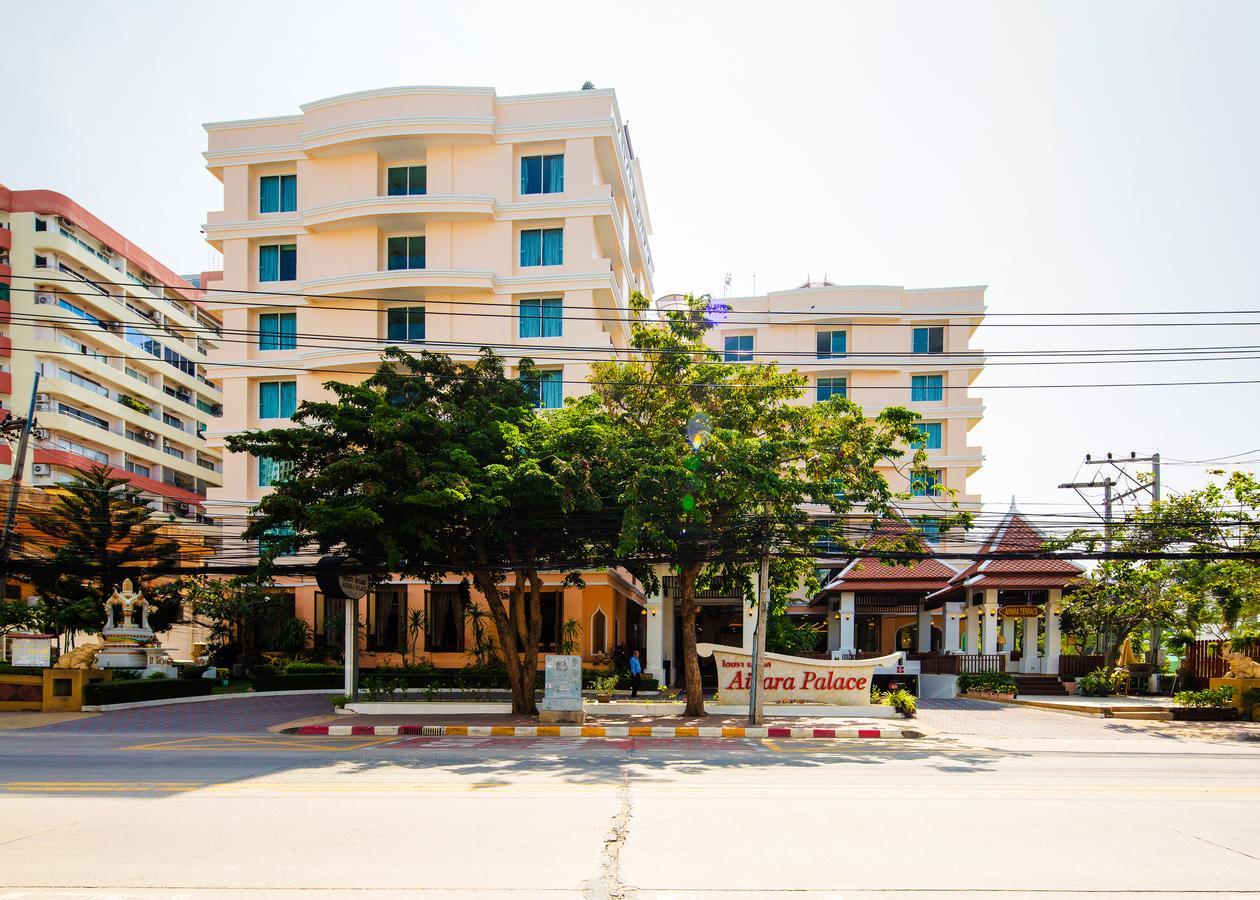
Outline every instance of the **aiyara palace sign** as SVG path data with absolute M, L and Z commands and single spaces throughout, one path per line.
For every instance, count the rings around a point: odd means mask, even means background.
M 873 675 L 877 667 L 894 665 L 901 655 L 895 652 L 881 657 L 853 660 L 818 660 L 766 653 L 761 675 L 764 701 L 768 704 L 796 701 L 828 705 L 869 706 Z M 751 652 L 742 648 L 703 643 L 697 645 L 697 654 L 702 657 L 712 656 L 716 663 L 719 695 L 724 705 L 747 705 L 752 681 Z

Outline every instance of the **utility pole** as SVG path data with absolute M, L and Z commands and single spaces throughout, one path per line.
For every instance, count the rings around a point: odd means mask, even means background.
M 12 547 L 12 540 L 29 439 L 34 422 L 35 408 L 40 375 L 37 369 L 33 374 L 33 381 L 27 417 L 21 421 L 21 431 L 15 456 L 10 481 L 10 492 L 3 533 L 0 536 L 0 585 L 7 585 L 9 555 Z
M 764 698 L 762 688 L 764 677 L 764 663 L 769 600 L 769 572 L 770 558 L 768 545 L 761 558 L 758 582 L 758 592 L 751 661 L 752 678 L 750 683 L 749 704 L 749 725 L 757 726 L 764 723 Z
M 1113 493 L 1115 482 L 1108 476 L 1101 481 L 1095 480 L 1087 482 L 1081 482 L 1063 483 L 1057 486 L 1061 489 L 1073 489 L 1078 490 L 1084 488 L 1103 488 L 1104 492 L 1103 508 L 1104 532 L 1104 545 L 1105 551 L 1110 552 L 1112 543 Z

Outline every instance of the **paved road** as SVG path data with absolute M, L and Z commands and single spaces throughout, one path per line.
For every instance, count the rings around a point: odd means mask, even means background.
M 1150 896 L 1260 897 L 1260 746 L 1255 729 L 1150 729 L 1036 711 L 950 705 L 924 713 L 943 734 L 920 741 L 861 742 L 307 738 L 270 734 L 256 724 L 289 709 L 253 713 L 251 730 L 175 733 L 152 721 L 150 732 L 46 729 L 0 733 L 0 899 L 24 897 L 286 897 L 290 896 L 471 897 L 805 898 L 920 897 L 1071 897 L 1096 892 L 1148 892 Z

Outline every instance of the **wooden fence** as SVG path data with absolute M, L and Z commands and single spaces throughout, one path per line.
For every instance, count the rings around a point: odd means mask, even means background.
M 1103 666 L 1105 658 L 1101 655 L 1087 654 L 1080 655 L 1060 655 L 1058 674 L 1064 680 L 1075 680 Z
M 1209 679 L 1223 677 L 1230 668 L 1225 657 L 1231 650 L 1229 640 L 1200 640 L 1187 645 L 1182 669 L 1187 687 L 1206 687 Z M 1260 661 L 1260 647 L 1255 647 L 1245 652 L 1252 660 Z

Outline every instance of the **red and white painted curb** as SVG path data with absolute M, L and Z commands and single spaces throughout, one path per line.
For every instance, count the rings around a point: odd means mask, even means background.
M 705 738 L 912 738 L 921 736 L 918 732 L 886 728 L 854 728 L 690 726 L 589 726 L 567 725 L 507 726 L 472 725 L 307 725 L 295 730 L 300 735 L 337 736 L 404 736 L 408 735 L 486 737 L 578 737 L 611 738 L 637 737 L 666 738 L 698 737 Z

